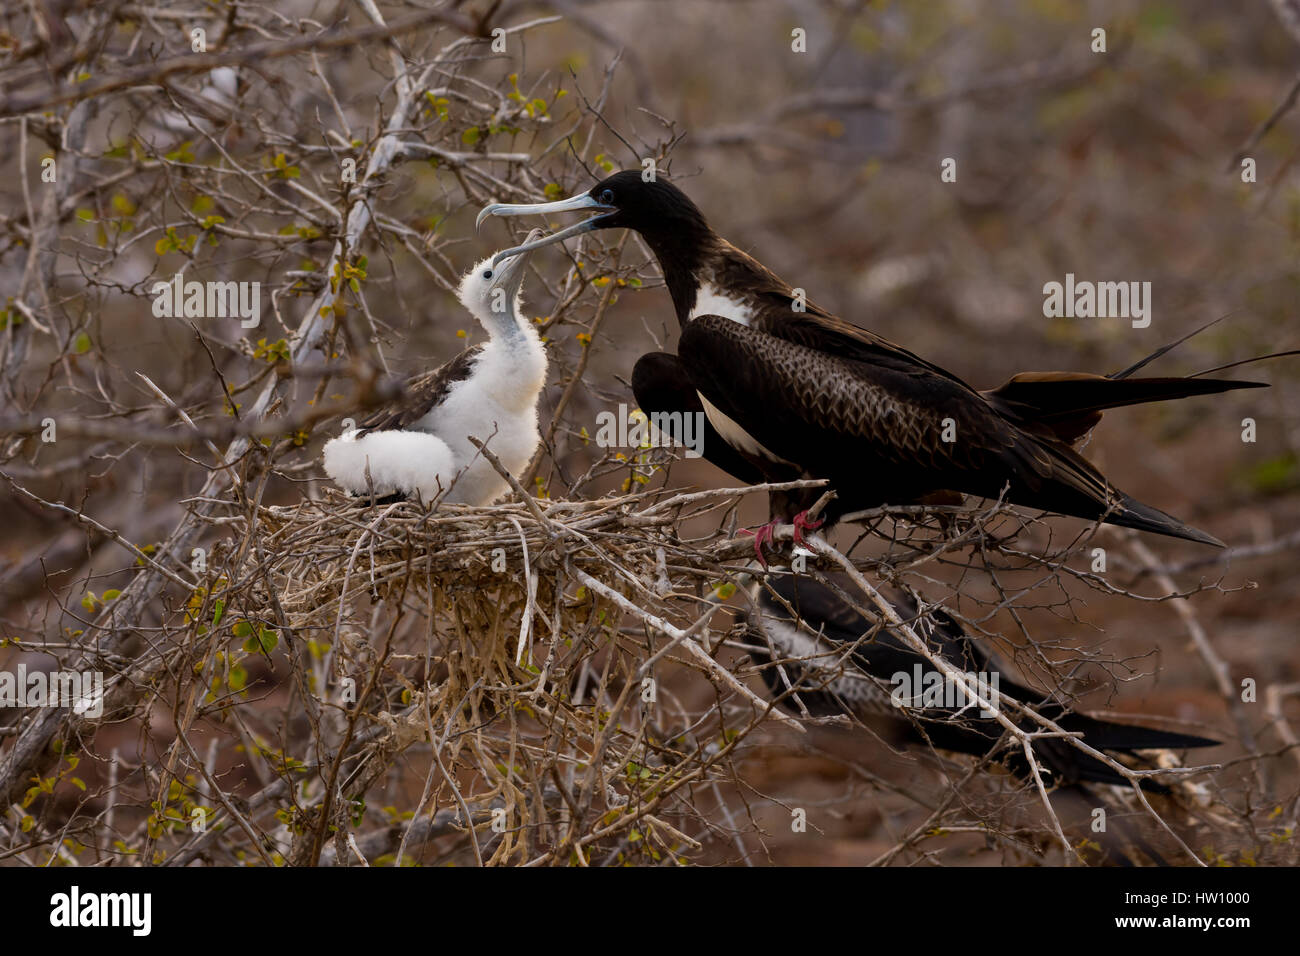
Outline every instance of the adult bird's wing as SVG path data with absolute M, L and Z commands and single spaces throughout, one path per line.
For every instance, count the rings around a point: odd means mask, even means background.
M 367 432 L 408 428 L 444 401 L 453 386 L 469 377 L 483 346 L 472 346 L 434 370 L 413 377 L 405 383 L 402 396 L 396 404 L 379 409 L 359 424 L 357 432 L 358 436 Z
M 864 339 L 859 350 L 824 349 L 748 327 L 719 316 L 705 315 L 692 320 L 682 332 L 678 353 L 694 385 L 707 400 L 766 448 L 783 458 L 800 463 L 808 473 L 820 477 L 849 474 L 869 462 L 872 470 L 862 478 L 878 483 L 886 478 L 920 493 L 940 487 L 985 494 L 971 485 L 989 486 L 995 470 L 1024 472 L 1028 481 L 1051 474 L 1054 463 L 1050 455 L 997 416 L 978 394 L 953 377 L 932 371 L 925 363 L 897 356 L 884 349 L 866 360 L 863 353 L 874 347 Z M 956 428 L 957 441 L 944 442 L 945 418 Z M 937 479 L 927 487 L 916 486 L 929 476 Z M 940 477 L 956 479 L 944 485 Z
M 1133 378 L 1134 372 L 1222 319 L 1218 319 L 1162 346 L 1127 369 L 1105 376 L 1072 371 L 1020 372 L 999 387 L 978 393 L 1004 418 L 1037 435 L 1073 444 L 1096 425 L 1106 409 L 1241 389 L 1267 387 L 1267 383 L 1204 378 L 1199 375 Z M 970 386 L 950 372 L 871 332 L 845 321 L 810 303 L 798 303 L 803 307 L 797 312 L 791 289 L 770 273 L 757 296 L 766 306 L 767 321 L 757 323 L 755 327 L 795 344 L 898 370 L 923 369 L 969 390 Z M 1249 364 L 1294 354 L 1295 349 L 1256 357 L 1237 364 Z
M 642 356 L 634 366 L 631 382 L 634 394 L 641 409 L 649 415 L 668 412 L 670 417 L 661 420 L 668 426 L 673 440 L 682 445 L 686 436 L 672 430 L 684 424 L 683 415 L 704 415 L 704 408 L 699 396 L 678 356 L 669 353 L 651 352 Z M 704 458 L 744 484 L 758 484 L 767 480 L 767 475 L 723 440 L 712 424 L 705 417 L 703 431 L 698 437 L 702 443 L 702 453 Z
M 761 282 L 755 297 L 762 305 L 759 320 L 752 324 L 755 328 L 797 345 L 903 372 L 920 370 L 944 379 L 969 392 L 975 391 L 956 375 L 875 333 L 848 322 L 809 301 L 795 299 L 792 289 L 774 275 L 767 273 L 767 282 Z
M 804 469 L 807 476 L 830 479 L 848 509 L 912 502 L 927 493 L 944 489 L 996 499 L 1009 485 L 1008 502 L 1092 520 L 1103 517 L 1109 523 L 1221 546 L 1218 540 L 1121 493 L 1067 444 L 1020 429 L 961 381 L 906 359 L 866 360 L 856 353 L 809 347 L 713 314 L 694 318 L 682 332 L 679 349 L 684 367 L 701 395 L 745 434 L 738 437 Z M 734 444 L 738 433 L 725 436 Z

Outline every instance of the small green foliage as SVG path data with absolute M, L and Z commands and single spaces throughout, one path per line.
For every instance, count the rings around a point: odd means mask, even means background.
M 196 157 L 192 149 L 193 144 L 189 141 L 185 141 L 180 144 L 172 151 L 165 154 L 165 158 L 171 161 L 189 164 L 195 162 Z
M 1268 493 L 1283 492 L 1300 485 L 1300 461 L 1294 453 L 1288 452 L 1282 455 L 1268 459 L 1254 466 L 1249 475 L 1249 482 L 1256 491 Z
M 448 121 L 450 114 L 449 108 L 450 102 L 446 97 L 440 97 L 436 96 L 430 91 L 426 91 L 424 95 L 439 120 L 443 122 Z
M 167 227 L 164 236 L 155 243 L 155 252 L 161 256 L 173 251 L 179 251 L 187 253 L 191 252 L 197 240 L 197 234 L 185 237 L 178 234 L 174 227 Z
M 290 360 L 291 352 L 288 342 L 283 337 L 270 344 L 264 337 L 259 338 L 253 352 L 254 358 L 260 359 L 272 365 Z
M 270 161 L 270 168 L 267 173 L 271 178 L 286 180 L 299 178 L 301 174 L 300 168 L 289 163 L 283 153 L 277 153 Z
M 301 239 L 310 240 L 320 238 L 323 234 L 318 228 L 308 225 L 290 224 L 280 228 L 276 233 L 280 235 L 298 235 Z
M 259 629 L 255 635 L 248 638 L 243 645 L 243 650 L 250 653 L 261 653 L 268 656 L 278 646 L 278 633 L 274 630 L 264 627 Z

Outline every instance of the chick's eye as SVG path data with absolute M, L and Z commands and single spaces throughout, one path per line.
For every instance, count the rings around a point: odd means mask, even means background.
M 606 189 L 601 192 L 600 199 L 601 203 L 605 205 L 614 205 L 614 192 L 610 189 Z
M 487 279 L 491 279 L 493 275 L 493 271 L 489 269 L 483 272 L 483 278 Z

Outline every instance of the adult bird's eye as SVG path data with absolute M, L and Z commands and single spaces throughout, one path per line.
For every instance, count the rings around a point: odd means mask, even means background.
M 610 189 L 604 189 L 600 196 L 600 202 L 604 205 L 614 205 L 614 192 Z
M 487 279 L 491 279 L 493 275 L 492 269 L 491 271 L 490 269 L 483 272 L 483 278 Z

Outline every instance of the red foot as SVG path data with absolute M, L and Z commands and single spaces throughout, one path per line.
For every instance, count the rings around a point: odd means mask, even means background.
M 807 510 L 797 513 L 792 520 L 793 526 L 793 539 L 796 544 L 802 546 L 805 544 L 802 534 L 805 531 L 814 531 L 821 528 L 824 524 L 824 518 L 819 518 L 815 523 L 807 520 Z
M 763 553 L 763 544 L 770 543 L 774 540 L 774 529 L 780 523 L 778 519 L 774 519 L 754 530 L 746 529 L 740 529 L 740 533 L 753 536 L 756 555 L 759 562 L 766 571 L 768 566 Z

